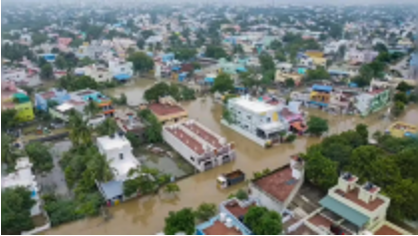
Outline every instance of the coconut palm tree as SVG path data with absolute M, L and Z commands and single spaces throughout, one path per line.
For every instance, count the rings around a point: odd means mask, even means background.
M 97 150 L 93 150 L 91 149 L 87 151 L 87 155 L 91 156 L 90 157 L 90 160 L 87 168 L 91 170 L 92 171 L 95 178 L 97 180 L 101 182 L 107 182 L 111 180 L 112 180 L 113 176 L 112 168 L 110 167 L 110 163 L 111 161 L 106 160 L 105 156 L 100 154 Z
M 13 152 L 12 147 L 12 138 L 8 135 L 7 134 L 2 132 L 1 137 L 1 159 L 2 163 L 4 163 L 8 165 L 8 167 L 14 167 L 14 164 L 17 157 L 16 153 Z
M 94 101 L 90 100 L 88 104 L 87 105 L 86 107 L 85 105 L 84 112 L 90 117 L 92 117 L 99 113 L 101 110 L 99 106 L 98 108 L 98 106 Z
M 79 146 L 83 145 L 88 146 L 92 144 L 92 139 L 91 132 L 90 128 L 87 123 L 83 118 L 78 112 L 73 111 L 70 115 L 69 121 L 69 125 L 71 129 L 70 134 L 70 138 L 74 146 Z
M 116 133 L 118 129 L 118 126 L 115 120 L 111 118 L 107 118 L 104 122 L 97 127 L 96 130 L 98 133 L 98 134 L 103 136 L 106 135 L 110 135 Z

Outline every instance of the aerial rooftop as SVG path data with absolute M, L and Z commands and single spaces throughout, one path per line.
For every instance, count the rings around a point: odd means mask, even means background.
M 285 201 L 295 187 L 297 180 L 292 177 L 292 168 L 288 165 L 262 178 L 255 181 L 254 184 L 281 202 Z
M 269 104 L 264 102 L 249 98 L 250 97 L 240 97 L 236 98 L 230 99 L 230 102 L 232 102 L 245 109 L 254 113 L 260 113 L 272 111 L 276 110 L 276 106 L 272 105 Z
M 370 200 L 369 203 L 364 202 L 363 200 L 359 199 L 359 187 L 356 187 L 350 191 L 346 192 L 344 192 L 340 189 L 336 189 L 335 192 L 336 193 L 341 196 L 355 204 L 364 208 L 370 211 L 374 211 L 375 210 L 380 206 L 385 203 L 385 201 L 379 197 L 375 197 L 377 198 L 374 200 Z

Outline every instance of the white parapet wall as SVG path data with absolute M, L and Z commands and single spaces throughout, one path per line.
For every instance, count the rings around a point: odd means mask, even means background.
M 263 147 L 267 147 L 266 146 L 268 142 L 269 141 L 259 138 L 253 134 L 243 129 L 238 126 L 233 124 L 229 124 L 228 122 L 223 119 L 222 118 L 221 123 L 224 125 L 239 133 L 248 139 L 249 139 L 254 142 Z

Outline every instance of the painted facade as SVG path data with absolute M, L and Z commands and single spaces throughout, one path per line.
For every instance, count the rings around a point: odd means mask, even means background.
M 379 89 L 373 90 L 372 88 L 369 92 L 358 95 L 355 100 L 356 100 L 355 106 L 359 112 L 361 116 L 366 116 L 370 114 L 378 111 L 382 109 L 388 105 L 390 101 L 390 93 L 389 89 Z
M 69 100 L 70 100 L 70 96 L 66 90 L 64 89 L 58 89 L 54 88 L 50 90 L 45 92 L 37 93 L 35 95 L 35 108 L 39 110 L 47 111 L 48 107 L 48 103 L 49 101 L 53 101 L 60 105 Z

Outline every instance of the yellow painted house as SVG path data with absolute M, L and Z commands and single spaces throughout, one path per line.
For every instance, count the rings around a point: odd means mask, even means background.
M 393 136 L 398 138 L 402 138 L 408 136 L 414 135 L 418 135 L 418 126 L 414 126 L 414 125 L 402 122 L 394 122 L 388 129 L 389 133 Z
M 308 51 L 304 54 L 308 56 L 313 60 L 313 63 L 317 66 L 319 66 L 326 67 L 327 63 L 327 59 L 325 57 L 323 52 L 319 51 Z
M 17 113 L 16 114 L 16 119 L 20 122 L 25 122 L 33 120 L 35 118 L 33 109 L 33 105 L 30 99 L 26 94 L 22 93 L 16 93 L 6 99 L 2 100 L 2 109 L 15 109 Z

